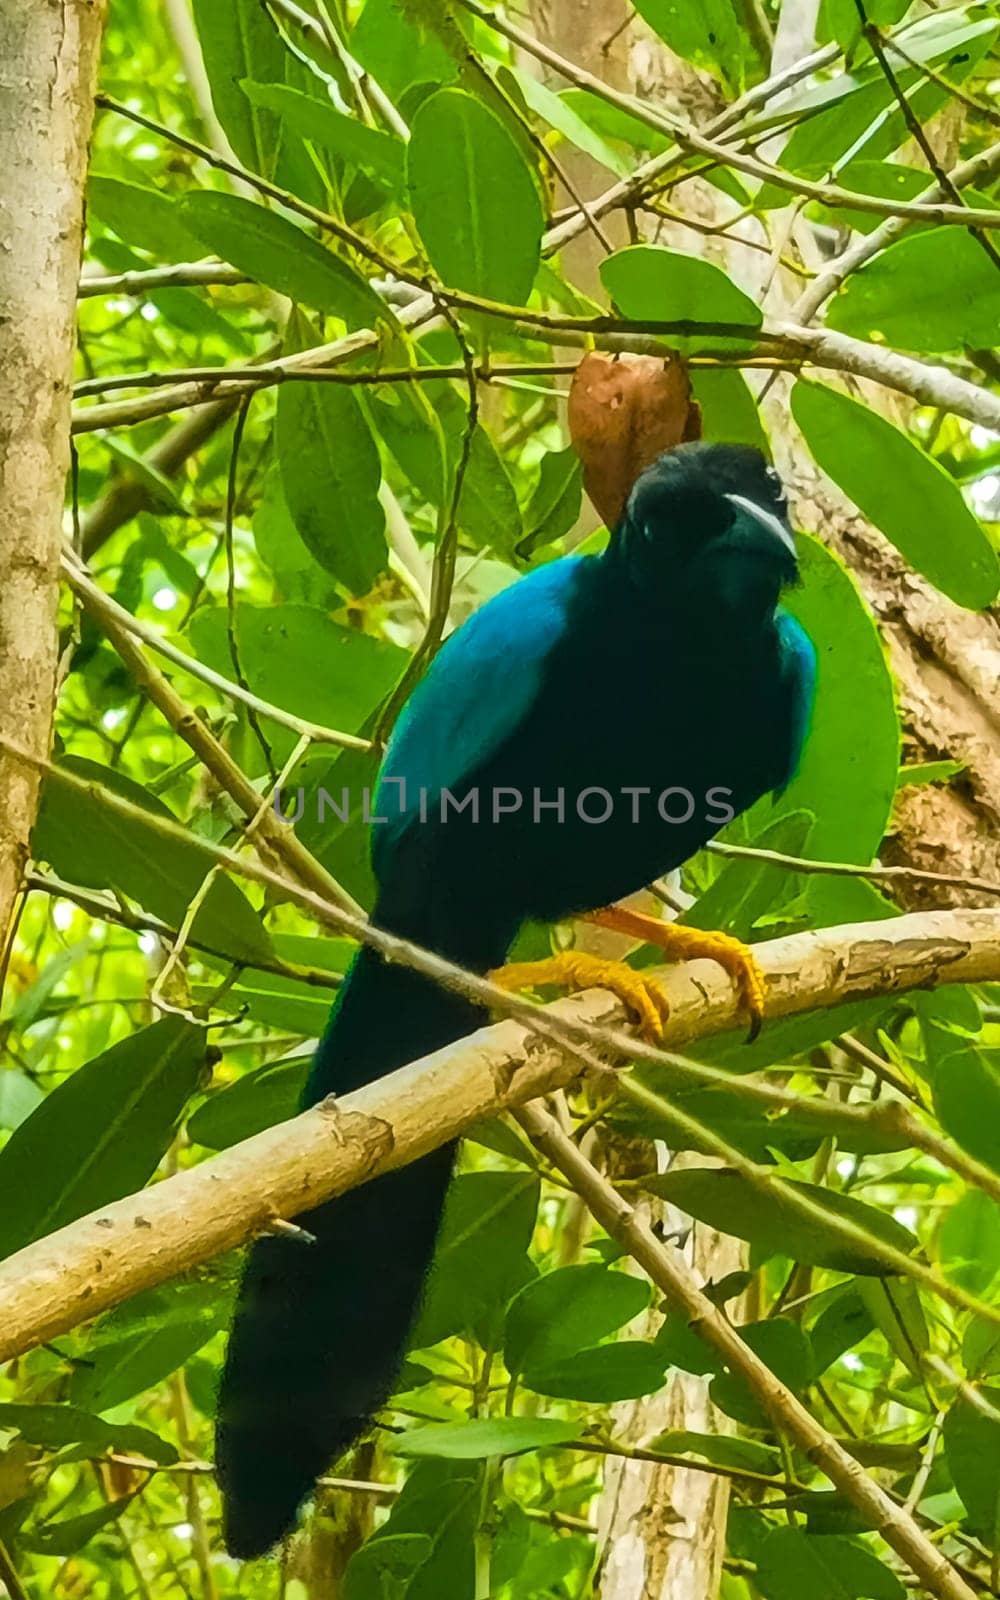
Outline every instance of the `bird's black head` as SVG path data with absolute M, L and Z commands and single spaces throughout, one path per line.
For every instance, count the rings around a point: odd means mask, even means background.
M 662 454 L 635 482 L 611 546 L 624 557 L 630 574 L 655 602 L 672 601 L 693 613 L 712 613 L 722 623 L 727 618 L 750 618 L 771 612 L 782 588 L 797 581 L 798 569 L 794 538 L 788 520 L 787 498 L 780 477 L 758 449 L 741 445 L 690 443 Z

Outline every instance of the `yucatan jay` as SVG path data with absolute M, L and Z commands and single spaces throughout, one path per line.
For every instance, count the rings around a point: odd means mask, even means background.
M 693 856 L 727 817 L 787 783 L 797 767 L 810 716 L 815 671 L 813 645 L 777 601 L 798 571 L 782 482 L 760 453 L 748 447 L 690 443 L 663 455 L 638 479 L 604 553 L 559 559 L 532 571 L 483 606 L 444 645 L 399 718 L 383 764 L 372 846 L 378 892 L 372 921 L 482 974 L 499 966 L 524 919 L 556 920 L 606 907 Z M 365 1430 L 391 1393 L 429 1269 L 455 1151 L 450 1146 L 299 1217 L 315 1244 L 270 1235 L 254 1243 L 244 1278 L 220 1391 L 216 1452 L 229 1550 L 245 1558 L 265 1552 L 288 1530 L 318 1475 Z M 364 947 L 356 954 L 311 1067 L 302 1106 L 348 1092 L 467 1034 L 489 1019 L 474 1005 Z M 712 955 L 732 973 L 751 1016 L 759 1021 L 763 990 L 751 957 L 731 940 L 610 909 L 594 919 L 663 944 L 679 955 Z M 555 980 L 614 987 L 656 1026 L 633 969 L 571 952 L 571 961 L 513 970 L 512 985 Z M 457 806 L 474 789 L 480 794 L 479 815 Z

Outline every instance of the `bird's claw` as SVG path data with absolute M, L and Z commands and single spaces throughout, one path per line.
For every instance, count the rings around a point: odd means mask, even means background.
M 766 979 L 750 947 L 731 935 L 718 931 L 704 930 L 662 920 L 623 906 L 611 906 L 588 914 L 585 919 L 598 925 L 654 945 L 672 960 L 683 961 L 710 959 L 720 964 L 733 980 L 741 1006 L 749 1018 L 748 1043 L 759 1035 L 764 1016 L 766 996 Z
M 603 988 L 618 997 L 644 1036 L 654 1042 L 662 1040 L 664 1024 L 669 1013 L 669 1004 L 658 984 L 651 978 L 621 962 L 602 958 L 587 952 L 572 950 L 539 961 L 509 964 L 488 974 L 489 980 L 507 990 L 535 989 L 552 986 L 578 991 L 589 988 Z

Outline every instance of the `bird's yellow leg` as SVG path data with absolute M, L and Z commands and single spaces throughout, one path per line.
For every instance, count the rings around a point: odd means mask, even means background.
M 721 965 L 734 981 L 742 1005 L 750 1019 L 749 1037 L 753 1039 L 759 1033 L 764 1013 L 767 981 L 750 948 L 732 936 L 721 932 L 697 929 L 662 920 L 621 906 L 610 906 L 584 915 L 583 920 L 656 946 L 673 960 L 711 959 Z
M 555 986 L 575 991 L 591 988 L 602 988 L 616 995 L 639 1024 L 643 1033 L 656 1042 L 662 1037 L 663 1023 L 670 1008 L 656 982 L 622 962 L 602 958 L 583 951 L 570 950 L 543 960 L 508 964 L 487 974 L 490 981 L 509 991 Z

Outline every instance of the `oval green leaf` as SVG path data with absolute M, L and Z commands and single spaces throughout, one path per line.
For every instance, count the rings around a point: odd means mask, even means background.
M 35 857 L 48 862 L 66 881 L 103 890 L 111 886 L 176 928 L 180 926 L 190 904 L 216 863 L 211 851 L 193 835 L 182 841 L 155 828 L 156 818 L 177 820 L 159 799 L 119 772 L 83 758 L 66 757 L 61 764 L 73 775 L 94 781 L 86 793 L 61 781 L 58 767 L 46 779 L 32 839 Z M 214 879 L 191 927 L 193 936 L 221 955 L 248 962 L 272 954 L 270 939 L 255 910 L 231 878 Z M 101 790 L 106 788 L 135 805 L 137 814 L 127 817 L 111 811 L 102 799 Z M 147 823 L 141 812 L 151 814 Z
M 198 1085 L 205 1058 L 205 1031 L 177 1016 L 169 1016 L 121 1041 L 68 1076 L 14 1132 L 0 1154 L 0 1258 L 6 1258 L 29 1243 L 146 1184 L 169 1147 L 186 1102 Z
M 187 196 L 180 204 L 180 214 L 187 228 L 211 251 L 252 278 L 297 302 L 342 319 L 350 330 L 393 320 L 391 311 L 358 272 L 285 217 L 245 198 L 204 190 Z
M 957 352 L 968 346 L 990 348 L 995 342 L 1000 316 L 1000 276 L 974 237 L 966 229 L 944 228 L 903 238 L 850 277 L 829 308 L 826 324 L 849 334 L 917 352 Z
M 277 404 L 277 451 L 284 497 L 298 533 L 318 563 L 354 595 L 367 593 L 387 562 L 384 513 L 377 496 L 382 477 L 379 453 L 359 402 L 349 387 L 298 382 L 281 387 Z
M 624 317 L 639 322 L 667 322 L 720 323 L 734 326 L 734 334 L 670 338 L 681 347 L 696 343 L 700 349 L 739 342 L 738 328 L 745 327 L 751 332 L 761 326 L 762 315 L 756 304 L 717 265 L 682 252 L 649 245 L 636 245 L 617 252 L 603 261 L 599 270 L 602 283 Z
M 395 192 L 401 191 L 405 183 L 405 146 L 402 140 L 389 133 L 370 127 L 333 106 L 283 84 L 265 84 L 247 81 L 241 87 L 252 105 L 263 107 L 277 114 L 287 129 L 319 145 L 384 183 Z
M 399 1437 L 392 1446 L 394 1454 L 410 1457 L 433 1457 L 455 1460 L 472 1460 L 514 1455 L 530 1450 L 564 1444 L 579 1434 L 579 1423 L 558 1419 L 519 1417 L 502 1417 L 449 1424 L 436 1424 L 416 1429 Z
M 646 1309 L 649 1303 L 649 1288 L 641 1279 L 598 1265 L 564 1267 L 547 1274 L 525 1287 L 509 1306 L 505 1325 L 504 1357 L 508 1370 L 514 1374 L 529 1366 L 543 1366 L 558 1362 L 612 1334 Z
M 184 223 L 177 202 L 165 194 L 146 186 L 131 183 L 109 176 L 91 175 L 87 187 L 88 210 L 128 244 L 152 254 L 161 262 L 184 262 L 198 259 L 201 252 L 198 241 Z
M 890 1270 L 879 1257 L 877 1246 L 884 1243 L 907 1255 L 916 1248 L 917 1239 L 894 1219 L 852 1197 L 792 1179 L 788 1187 L 829 1213 L 831 1224 L 844 1220 L 872 1236 L 871 1252 L 862 1243 L 846 1239 L 818 1218 L 798 1213 L 778 1191 L 764 1191 L 732 1169 L 692 1169 L 645 1177 L 642 1186 L 699 1220 L 753 1244 L 762 1254 L 787 1256 L 801 1264 L 854 1273 L 881 1276 Z
M 414 119 L 407 160 L 408 187 L 415 222 L 433 268 L 447 286 L 495 301 L 522 305 L 530 293 L 539 264 L 544 220 L 537 182 L 519 147 L 500 120 L 480 102 L 464 91 L 446 88 L 425 101 Z
M 951 477 L 925 452 L 873 409 L 828 387 L 799 380 L 792 393 L 792 413 L 818 465 L 921 574 L 956 603 L 975 610 L 990 605 L 1000 585 L 1000 565 L 992 545 Z

